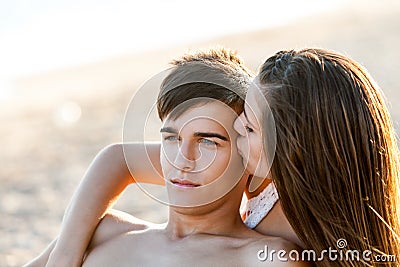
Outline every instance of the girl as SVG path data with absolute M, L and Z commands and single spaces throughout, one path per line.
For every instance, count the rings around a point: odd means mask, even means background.
M 384 266 L 400 266 L 399 175 L 398 149 L 392 124 L 381 94 L 377 85 L 364 68 L 354 61 L 335 52 L 321 49 L 306 49 L 299 51 L 282 51 L 269 58 L 261 67 L 255 81 L 256 87 L 250 87 L 246 97 L 245 111 L 239 118 L 246 123 L 244 128 L 238 120 L 235 124 L 235 129 L 246 138 L 238 138 L 239 151 L 249 145 L 249 153 L 241 153 L 250 162 L 247 166 L 248 171 L 259 176 L 266 175 L 261 168 L 252 164 L 260 154 L 268 155 L 268 151 L 260 151 L 260 144 L 269 142 L 269 132 L 265 130 L 273 117 L 276 129 L 276 149 L 270 174 L 276 185 L 284 213 L 305 248 L 320 252 L 329 247 L 346 250 L 371 251 L 371 259 L 361 259 L 353 261 L 318 262 L 316 266 L 378 266 L 381 260 L 391 258 Z M 260 99 L 268 100 L 269 105 L 267 110 Z M 344 239 L 347 243 L 339 245 L 338 240 Z M 265 158 L 259 166 L 268 164 Z

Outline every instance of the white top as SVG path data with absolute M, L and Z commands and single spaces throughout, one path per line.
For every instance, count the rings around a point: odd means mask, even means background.
M 275 186 L 273 182 L 272 182 L 258 195 L 248 200 L 246 204 L 246 217 L 244 222 L 247 226 L 252 229 L 256 227 L 261 221 L 270 211 L 279 198 L 278 193 Z

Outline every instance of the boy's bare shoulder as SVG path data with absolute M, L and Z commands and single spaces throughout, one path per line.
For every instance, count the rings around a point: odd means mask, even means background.
M 163 229 L 162 225 L 157 227 L 147 226 L 147 225 L 143 228 L 135 228 L 132 230 L 124 229 L 124 231 L 118 233 L 116 232 L 106 240 L 94 246 L 87 252 L 83 266 L 87 267 L 96 266 L 94 267 L 122 266 L 120 267 L 129 266 L 143 266 L 143 263 L 148 263 L 152 266 L 160 266 L 160 264 L 155 265 L 153 261 L 157 262 L 158 258 L 154 256 L 154 251 L 163 251 L 161 250 L 167 246 L 162 246 L 160 240 L 162 240 L 160 233 Z
M 149 229 L 155 229 L 161 227 L 156 224 L 146 221 L 142 220 L 124 212 L 116 210 L 110 210 L 107 215 L 103 218 L 96 229 L 89 246 L 89 250 L 90 250 L 102 244 L 123 234 L 130 233 L 139 233 Z

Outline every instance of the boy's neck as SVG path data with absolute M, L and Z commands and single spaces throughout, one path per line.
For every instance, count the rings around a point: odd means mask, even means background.
M 242 221 L 239 211 L 243 189 L 237 186 L 225 196 L 209 204 L 200 207 L 186 208 L 170 207 L 169 214 L 169 220 L 166 229 L 167 235 L 171 238 L 178 239 L 197 234 L 206 234 L 228 236 L 240 236 L 242 232 L 248 230 Z

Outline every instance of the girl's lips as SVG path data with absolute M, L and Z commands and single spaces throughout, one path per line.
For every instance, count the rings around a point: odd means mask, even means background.
M 243 155 L 240 143 L 242 143 L 238 140 L 241 140 L 239 139 L 243 137 L 238 137 L 237 142 L 237 150 L 239 155 L 243 157 Z
M 196 184 L 192 182 L 187 180 L 174 179 L 170 181 L 172 182 L 172 183 L 177 186 L 182 187 L 197 187 L 201 185 L 197 184 Z
M 243 158 L 243 155 L 240 149 L 238 147 L 237 151 L 239 155 Z

